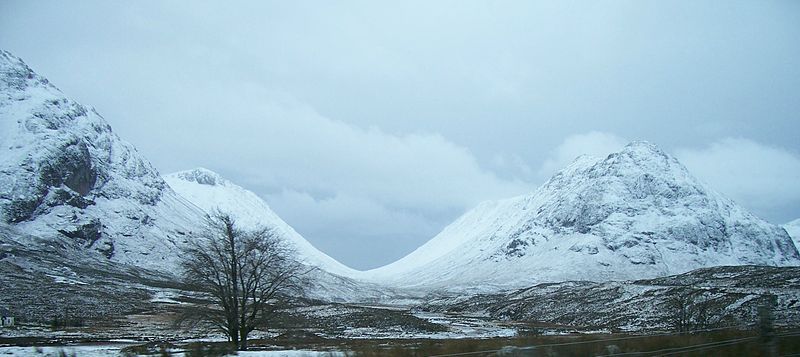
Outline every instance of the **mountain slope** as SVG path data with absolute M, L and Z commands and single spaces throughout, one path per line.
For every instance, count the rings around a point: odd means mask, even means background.
M 203 229 L 205 212 L 214 205 L 232 212 L 246 225 L 264 224 L 278 231 L 297 251 L 296 259 L 318 268 L 309 275 L 308 296 L 330 300 L 377 299 L 391 295 L 385 288 L 347 278 L 355 272 L 315 249 L 276 215 L 255 195 L 206 170 L 194 170 L 169 177 L 183 195 L 176 193 L 149 162 L 130 144 L 120 139 L 97 112 L 70 99 L 45 79 L 34 72 L 20 59 L 3 50 L 0 54 L 0 228 L 8 232 L 6 239 L 20 245 L 45 244 L 57 248 L 59 260 L 67 256 L 72 262 L 122 271 L 133 270 L 160 277 L 177 275 L 180 249 L 193 235 L 194 230 Z M 0 252 L 0 264 L 15 257 L 3 248 Z M 23 265 L 37 264 L 26 260 Z
M 233 216 L 243 228 L 269 228 L 294 251 L 294 258 L 303 263 L 320 269 L 313 270 L 307 277 L 309 286 L 305 289 L 306 296 L 329 301 L 390 301 L 398 298 L 403 299 L 402 294 L 389 288 L 360 280 L 361 272 L 349 268 L 315 248 L 290 226 L 275 214 L 266 203 L 254 193 L 230 182 L 214 172 L 203 168 L 199 168 L 166 175 L 164 179 L 180 195 L 209 214 L 217 209 Z
M 776 324 L 790 328 L 800 324 L 800 311 L 796 306 L 800 296 L 800 267 L 724 266 L 694 270 L 690 272 L 656 279 L 618 282 L 574 282 L 544 283 L 505 293 L 457 296 L 432 299 L 418 309 L 445 313 L 468 314 L 476 316 L 486 316 L 496 320 L 523 321 L 554 328 L 554 332 L 579 329 L 623 331 L 675 331 L 681 322 L 688 331 L 723 327 L 755 325 L 759 322 L 759 307 L 769 302 L 770 295 L 775 298 L 773 309 Z M 682 312 L 687 317 L 682 323 L 678 316 Z M 681 312 L 680 305 L 686 306 Z
M 266 226 L 274 230 L 284 239 L 291 244 L 300 259 L 307 263 L 321 268 L 329 272 L 345 276 L 349 276 L 359 273 L 342 264 L 315 248 L 291 227 L 274 213 L 266 203 L 254 193 L 230 182 L 214 172 L 203 168 L 198 168 L 163 176 L 165 181 L 179 194 L 206 212 L 211 212 L 215 209 L 231 214 L 242 227 L 254 228 Z
M 7 52 L 0 50 L 0 220 L 26 233 L 50 239 L 74 251 L 75 256 L 100 254 L 114 262 L 131 264 L 141 267 L 168 270 L 176 264 L 175 248 L 181 244 L 192 227 L 196 227 L 202 215 L 201 211 L 174 193 L 161 178 L 155 168 L 128 143 L 120 139 L 97 112 L 70 99 L 45 79 L 32 71 L 23 61 Z
M 483 289 L 523 287 L 534 283 L 571 280 L 589 280 L 598 281 L 648 278 L 680 273 L 702 267 L 722 265 L 800 265 L 800 256 L 785 231 L 758 218 L 699 182 L 675 159 L 648 142 L 635 142 L 604 159 L 582 157 L 554 176 L 533 194 L 496 202 L 486 202 L 461 217 L 426 244 L 393 264 L 367 272 L 372 278 L 410 287 L 464 289 L 477 287 Z
M 783 225 L 783 227 L 792 238 L 796 247 L 800 250 L 800 218 L 790 222 Z

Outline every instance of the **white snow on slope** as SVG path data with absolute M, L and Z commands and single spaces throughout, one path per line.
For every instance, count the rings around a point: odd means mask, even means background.
M 102 254 L 113 261 L 169 272 L 174 271 L 177 257 L 176 248 L 182 245 L 191 229 L 201 222 L 202 212 L 169 189 L 153 166 L 128 143 L 120 139 L 94 109 L 71 100 L 44 78 L 36 74 L 20 59 L 5 51 L 0 51 L 0 222 L 13 225 L 27 233 L 51 239 L 74 249 L 76 256 Z
M 355 272 L 315 249 L 268 208 L 257 196 L 205 170 L 193 170 L 196 175 L 170 179 L 187 199 L 172 190 L 143 156 L 113 133 L 103 118 L 93 109 L 74 102 L 8 52 L 0 51 L 0 220 L 30 234 L 48 238 L 81 254 L 101 254 L 116 262 L 173 272 L 179 249 L 202 223 L 202 215 L 214 206 L 233 211 L 242 224 L 266 224 L 282 232 L 282 236 L 294 245 L 303 260 L 340 276 L 320 273 L 316 282 L 322 296 L 351 297 L 368 289 L 371 297 L 383 297 L 385 289 L 343 277 L 367 276 L 375 282 L 409 287 L 483 289 L 519 287 L 542 281 L 636 279 L 679 273 L 704 266 L 735 264 L 798 265 L 800 256 L 786 231 L 759 219 L 694 179 L 679 162 L 649 143 L 637 142 L 604 159 L 581 158 L 530 195 L 483 204 L 462 216 L 433 239 L 400 261 L 368 272 Z
M 345 301 L 392 298 L 390 290 L 384 287 L 355 280 L 345 276 L 355 272 L 316 250 L 279 218 L 255 195 L 206 171 L 207 177 L 196 176 L 194 182 L 176 180 L 175 185 L 202 207 L 197 206 L 174 191 L 151 164 L 130 144 L 120 139 L 100 115 L 93 110 L 72 100 L 8 52 L 0 51 L 0 186 L 0 225 L 10 225 L 22 232 L 51 242 L 76 260 L 91 264 L 101 257 L 120 264 L 119 269 L 139 267 L 177 275 L 180 250 L 194 235 L 195 231 L 204 229 L 205 210 L 214 205 L 234 212 L 243 224 L 264 224 L 278 231 L 297 251 L 296 259 L 316 267 L 308 275 L 307 296 L 326 300 Z M 206 182 L 212 175 L 219 185 L 202 185 L 195 181 Z
M 399 261 L 365 273 L 374 279 L 409 287 L 441 289 L 487 290 L 522 287 L 546 281 L 583 280 L 603 281 L 647 278 L 679 273 L 706 266 L 754 264 L 763 265 L 799 265 L 800 256 L 783 229 L 763 221 L 694 179 L 678 161 L 650 143 L 635 141 L 619 152 L 602 159 L 583 157 L 556 175 L 532 194 L 502 201 L 484 203 L 461 217 L 426 244 Z
M 305 296 L 330 301 L 395 301 L 398 297 L 402 298 L 403 294 L 391 288 L 361 279 L 363 273 L 349 268 L 315 248 L 289 225 L 274 213 L 264 201 L 254 193 L 239 186 L 225 179 L 218 174 L 207 169 L 198 168 L 164 176 L 166 181 L 177 193 L 209 214 L 217 210 L 230 214 L 245 229 L 267 228 L 276 233 L 278 238 L 289 245 L 294 251 L 294 259 L 317 269 L 312 270 L 307 276 L 308 284 L 305 289 Z
M 467 212 L 445 228 L 435 238 L 430 240 L 406 256 L 385 266 L 365 272 L 365 275 L 374 279 L 383 279 L 402 274 L 429 263 L 441 257 L 459 249 L 467 251 L 475 249 L 479 250 L 484 249 L 476 246 L 476 242 L 467 237 L 491 236 L 498 226 L 509 225 L 522 221 L 527 215 L 524 205 L 525 201 L 524 196 L 496 201 L 487 201 L 480 204 L 475 208 Z M 601 159 L 589 156 L 581 156 L 561 172 L 564 173 L 574 173 L 591 165 Z
M 273 212 L 266 202 L 254 193 L 239 186 L 223 178 L 218 174 L 210 170 L 202 168 L 179 172 L 163 176 L 167 183 L 182 196 L 205 211 L 209 213 L 216 209 L 229 214 L 235 218 L 240 225 L 247 228 L 253 228 L 266 227 L 274 230 L 282 237 L 289 242 L 302 260 L 309 264 L 320 267 L 329 272 L 344 276 L 355 276 L 358 272 L 342 264 L 314 247 L 290 226 Z
M 800 218 L 795 220 L 787 223 L 782 226 L 792 238 L 796 247 L 800 250 Z

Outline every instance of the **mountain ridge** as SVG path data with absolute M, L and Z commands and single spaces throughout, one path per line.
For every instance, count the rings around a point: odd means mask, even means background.
M 350 278 L 356 272 L 316 249 L 273 212 L 258 196 L 206 169 L 191 170 L 163 178 L 153 165 L 130 144 L 116 135 L 104 118 L 93 109 L 69 98 L 45 78 L 37 74 L 20 59 L 3 50 L 0 54 L 0 192 L 0 225 L 8 240 L 21 244 L 49 244 L 59 249 L 59 257 L 67 256 L 90 265 L 117 266 L 121 271 L 131 269 L 162 278 L 164 273 L 175 279 L 179 273 L 180 251 L 197 232 L 205 227 L 204 217 L 213 205 L 232 212 L 247 229 L 266 223 L 296 250 L 295 258 L 309 266 L 311 278 L 306 290 L 309 297 L 333 301 L 375 300 L 387 295 L 388 289 Z M 7 254 L 0 254 L 0 262 L 6 263 Z M 176 192 L 166 180 L 182 192 Z M 25 260 L 24 265 L 36 264 Z
M 52 239 L 70 247 L 78 255 L 98 253 L 115 262 L 153 269 L 176 265 L 177 255 L 172 253 L 194 226 L 199 210 L 173 192 L 161 178 L 159 173 L 132 145 L 118 137 L 104 119 L 93 109 L 70 99 L 43 77 L 38 75 L 20 59 L 5 51 L 0 51 L 0 173 L 0 216 L 4 224 L 13 225 L 24 232 Z
M 363 280 L 360 272 L 346 266 L 317 249 L 272 211 L 268 204 L 256 194 L 226 179 L 216 172 L 203 168 L 197 168 L 164 175 L 165 181 L 181 196 L 201 209 L 207 214 L 220 212 L 231 215 L 242 229 L 254 229 L 267 228 L 277 239 L 286 244 L 292 258 L 315 269 L 310 270 L 305 277 L 308 278 L 305 296 L 328 301 L 393 301 L 398 298 L 402 300 L 406 294 L 390 287 Z
M 800 255 L 783 229 L 760 219 L 695 179 L 679 161 L 651 143 L 638 141 L 602 159 L 582 157 L 554 176 L 533 193 L 505 200 L 484 203 L 466 213 L 419 249 L 395 263 L 367 272 L 374 279 L 383 279 L 408 287 L 446 288 L 450 285 L 460 288 L 484 286 L 489 290 L 500 287 L 513 288 L 543 282 L 573 280 L 622 280 L 658 277 L 714 265 L 800 265 Z
M 195 168 L 164 175 L 165 181 L 179 194 L 208 213 L 218 210 L 232 215 L 240 226 L 251 229 L 268 226 L 290 243 L 293 249 L 308 262 L 321 267 L 330 272 L 345 276 L 356 276 L 358 272 L 337 261 L 314 247 L 273 211 L 266 202 L 251 191 L 237 185 L 211 170 L 204 168 Z
M 363 279 L 370 281 L 369 296 L 382 296 L 378 285 L 438 289 L 451 285 L 457 289 L 482 285 L 484 289 L 512 288 L 545 281 L 642 279 L 667 275 L 713 265 L 800 265 L 800 255 L 786 230 L 763 221 L 694 178 L 679 161 L 651 143 L 638 141 L 604 158 L 581 156 L 531 194 L 482 204 L 469 211 L 409 255 L 383 267 L 363 272 L 351 269 L 316 249 L 271 210 L 262 198 L 209 170 L 200 168 L 162 176 L 133 146 L 118 137 L 95 110 L 72 100 L 10 53 L 1 51 L 0 58 L 0 216 L 4 224 L 29 234 L 51 239 L 81 255 L 98 254 L 114 262 L 162 271 L 175 268 L 180 247 L 192 236 L 192 230 L 202 229 L 202 217 L 214 207 L 234 211 L 241 223 L 250 227 L 267 222 L 298 250 L 300 258 L 337 276 L 322 282 L 324 290 L 345 294 L 358 290 Z
M 781 226 L 787 231 L 787 232 L 794 242 L 794 243 L 798 250 L 800 250 L 800 219 L 796 219 Z

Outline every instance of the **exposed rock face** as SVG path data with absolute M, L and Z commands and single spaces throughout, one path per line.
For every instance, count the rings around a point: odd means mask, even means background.
M 378 299 L 388 294 L 385 287 L 366 283 L 347 277 L 357 273 L 317 250 L 284 222 L 256 195 L 207 170 L 197 169 L 173 175 L 171 179 L 194 204 L 171 189 L 154 167 L 130 144 L 120 139 L 97 112 L 68 98 L 45 79 L 35 73 L 19 59 L 7 52 L 0 51 L 0 231 L 21 232 L 20 239 L 41 239 L 45 245 L 57 247 L 59 256 L 93 265 L 123 263 L 119 271 L 137 267 L 172 274 L 178 273 L 177 264 L 181 247 L 194 236 L 193 231 L 204 229 L 205 212 L 216 206 L 231 211 L 248 227 L 263 226 L 273 229 L 296 250 L 296 259 L 309 265 L 307 294 L 316 298 L 332 300 Z M 18 267 L 39 264 L 25 260 Z M 9 235 L 8 240 L 15 240 L 16 235 Z
M 7 52 L 0 50 L 0 222 L 13 225 L 27 233 L 64 240 L 88 252 L 95 251 L 113 260 L 145 266 L 164 267 L 164 261 L 174 261 L 176 244 L 180 244 L 178 231 L 188 231 L 200 222 L 202 214 L 198 209 L 181 199 L 170 190 L 155 168 L 128 143 L 120 139 L 97 112 L 68 98 L 44 78 L 36 74 L 21 60 Z
M 534 283 L 573 280 L 603 281 L 648 278 L 681 273 L 698 268 L 719 265 L 800 265 L 800 255 L 783 229 L 758 218 L 728 199 L 701 184 L 674 158 L 650 143 L 635 142 L 604 159 L 582 157 L 552 178 L 533 194 L 502 201 L 485 203 L 464 215 L 415 252 L 393 264 L 370 272 L 377 279 L 385 279 L 402 285 L 435 288 L 461 288 L 478 287 L 486 289 L 523 287 Z

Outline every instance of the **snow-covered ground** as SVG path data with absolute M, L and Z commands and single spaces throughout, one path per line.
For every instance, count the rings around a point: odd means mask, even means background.
M 732 266 L 700 269 L 685 274 L 648 280 L 597 283 L 585 281 L 541 284 L 508 293 L 447 297 L 432 300 L 422 309 L 441 313 L 454 312 L 473 315 L 488 320 L 531 322 L 539 334 L 541 327 L 558 326 L 631 332 L 666 331 L 674 329 L 675 301 L 681 299 L 688 304 L 687 310 L 695 323 L 703 328 L 733 326 L 740 328 L 757 324 L 759 307 L 770 302 L 775 319 L 775 324 L 791 328 L 800 325 L 800 312 L 796 305 L 800 298 L 800 267 L 782 267 Z M 775 298 L 774 303 L 769 301 L 769 295 Z
M 443 325 L 448 327 L 450 331 L 422 336 L 414 337 L 418 338 L 454 339 L 477 338 L 514 337 L 518 334 L 516 329 L 507 325 L 487 320 L 489 319 L 449 314 L 429 312 L 414 312 L 415 316 L 437 324 Z
M 695 179 L 677 160 L 647 142 L 636 142 L 605 158 L 581 157 L 530 195 L 482 204 L 462 216 L 427 243 L 399 261 L 368 272 L 355 271 L 316 249 L 277 215 L 257 195 L 203 168 L 162 176 L 133 146 L 115 135 L 105 120 L 92 108 L 73 101 L 11 54 L 0 50 L 0 219 L 0 244 L 3 249 L 1 285 L 14 289 L 0 296 L 0 302 L 26 314 L 23 318 L 43 322 L 58 316 L 54 310 L 74 305 L 73 317 L 92 318 L 111 316 L 116 325 L 99 331 L 93 327 L 56 330 L 41 325 L 2 330 L 2 337 L 111 340 L 120 336 L 137 340 L 164 339 L 206 341 L 223 339 L 222 335 L 204 331 L 176 332 L 171 322 L 182 301 L 178 290 L 146 286 L 148 277 L 159 277 L 158 286 L 172 286 L 180 250 L 203 225 L 202 216 L 216 208 L 232 213 L 244 227 L 268 226 L 295 250 L 298 261 L 321 268 L 310 273 L 309 297 L 330 301 L 411 305 L 429 296 L 462 292 L 463 296 L 449 296 L 444 311 L 457 304 L 490 304 L 503 307 L 492 312 L 478 309 L 470 316 L 375 306 L 332 304 L 297 308 L 311 326 L 289 327 L 254 333 L 254 337 L 274 338 L 300 329 L 324 338 L 429 339 L 511 337 L 519 333 L 515 326 L 495 320 L 547 319 L 576 324 L 606 322 L 592 310 L 566 320 L 565 316 L 588 306 L 573 295 L 563 301 L 549 295 L 564 291 L 605 297 L 610 309 L 627 304 L 627 312 L 637 313 L 645 305 L 651 320 L 626 315 L 620 328 L 634 330 L 664 322 L 650 296 L 657 292 L 667 298 L 677 284 L 654 287 L 610 282 L 592 285 L 564 280 L 602 281 L 659 277 L 713 265 L 800 265 L 800 255 L 795 247 L 800 231 L 800 219 L 780 228 L 758 218 Z M 34 348 L 5 346 L 0 354 L 78 355 L 87 356 L 115 354 L 132 341 L 108 344 Z M 758 287 L 740 291 L 738 287 L 727 290 L 744 296 L 724 303 L 726 310 L 747 310 L 765 291 Z M 795 320 L 796 287 L 790 285 L 778 301 L 789 307 L 779 313 Z M 276 351 L 254 355 L 324 355 L 328 352 Z M 526 288 L 539 281 L 561 283 L 509 293 L 508 288 Z M 480 292 L 494 293 L 493 301 L 483 301 Z M 720 296 L 706 292 L 706 297 L 718 300 Z
M 0 347 L 0 356 L 30 356 L 53 357 L 73 356 L 80 357 L 96 357 L 123 356 L 122 349 L 134 344 L 96 344 L 94 345 L 58 346 L 24 347 Z M 276 350 L 274 351 L 240 351 L 229 356 L 276 357 L 329 357 L 346 356 L 346 352 L 332 351 L 290 350 Z M 172 350 L 170 355 L 178 357 L 187 356 L 188 354 L 180 350 Z
M 237 356 L 270 357 L 328 357 L 347 356 L 347 352 L 329 351 L 321 351 L 299 350 L 277 350 L 275 351 L 244 351 L 238 352 Z
M 121 350 L 126 347 L 133 345 L 129 343 L 123 343 L 119 344 L 98 344 L 88 345 L 66 346 L 46 346 L 24 347 L 8 346 L 0 347 L 0 356 L 30 356 L 53 357 L 73 356 L 80 357 L 97 357 L 118 356 L 122 355 Z

